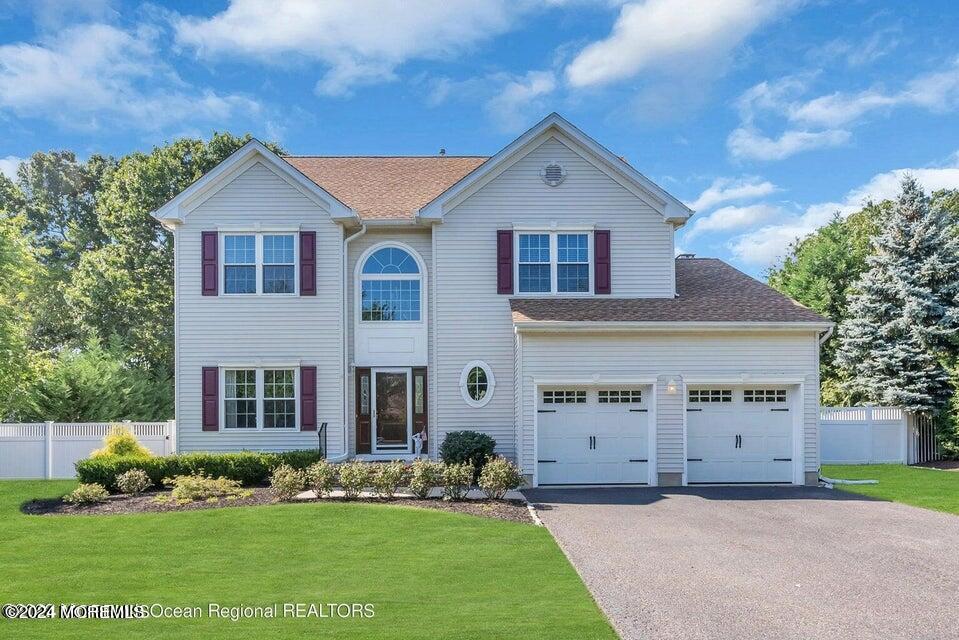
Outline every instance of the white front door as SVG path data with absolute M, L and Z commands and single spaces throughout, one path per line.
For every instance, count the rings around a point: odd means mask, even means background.
M 568 387 L 540 389 L 538 398 L 537 437 L 538 481 L 539 485 L 582 484 L 648 484 L 648 410 L 649 400 L 648 387 L 605 387 Z
M 411 453 L 412 431 L 411 370 L 407 368 L 389 368 L 387 369 L 372 369 L 373 384 L 372 403 L 372 453 Z
M 793 474 L 792 445 L 793 419 L 791 413 L 792 390 L 786 387 L 730 385 L 726 386 L 692 387 L 687 390 L 687 483 L 791 483 Z

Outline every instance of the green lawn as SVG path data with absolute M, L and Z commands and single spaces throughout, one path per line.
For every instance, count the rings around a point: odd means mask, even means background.
M 442 512 L 380 505 L 309 504 L 217 509 L 192 512 L 114 516 L 24 516 L 18 509 L 23 500 L 61 495 L 74 483 L 57 481 L 0 481 L 0 603 L 140 603 L 203 608 L 205 617 L 195 620 L 0 620 L 0 638 L 230 638 L 234 640 L 269 638 L 550 638 L 616 638 L 612 630 L 570 564 L 544 528 Z M 261 606 L 283 603 L 373 603 L 375 617 L 362 619 L 259 619 L 234 621 L 206 617 L 208 603 Z
M 822 476 L 837 479 L 874 479 L 879 481 L 877 485 L 835 485 L 836 489 L 847 491 L 924 508 L 959 514 L 959 472 L 891 464 L 875 465 L 823 465 Z

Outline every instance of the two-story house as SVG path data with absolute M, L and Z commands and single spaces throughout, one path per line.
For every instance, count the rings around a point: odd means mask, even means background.
M 449 431 L 471 429 L 492 435 L 498 452 L 516 461 L 533 484 L 815 483 L 818 474 L 819 346 L 831 328 L 830 322 L 718 260 L 675 256 L 674 234 L 693 214 L 684 204 L 561 117 L 553 113 L 492 157 L 279 157 L 254 140 L 153 214 L 175 235 L 176 400 L 177 438 L 179 451 L 278 450 L 317 447 L 319 425 L 325 423 L 328 455 L 332 460 L 410 458 L 422 442 L 431 457 Z

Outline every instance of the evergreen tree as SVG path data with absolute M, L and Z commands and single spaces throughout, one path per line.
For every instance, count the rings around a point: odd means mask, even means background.
M 938 410 L 947 402 L 952 392 L 944 362 L 956 353 L 959 324 L 959 240 L 951 228 L 949 211 L 939 202 L 932 203 L 912 177 L 905 177 L 901 186 L 902 190 L 880 232 L 872 241 L 873 253 L 867 259 L 868 269 L 859 280 L 856 293 L 851 296 L 848 317 L 840 326 L 840 345 L 836 360 L 846 374 L 852 391 L 874 402 L 899 406 L 911 412 L 929 412 Z

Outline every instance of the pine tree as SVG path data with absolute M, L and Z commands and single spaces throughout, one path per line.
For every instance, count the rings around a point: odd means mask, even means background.
M 898 406 L 915 413 L 937 411 L 947 402 L 952 392 L 944 360 L 957 352 L 957 331 L 959 327 L 959 238 L 950 226 L 950 216 L 942 206 L 933 205 L 913 178 L 907 177 L 902 180 L 901 192 L 888 216 L 882 223 L 882 231 L 872 240 L 873 252 L 868 258 L 868 269 L 861 278 L 850 300 L 849 316 L 839 327 L 841 343 L 836 361 L 848 373 L 851 390 L 874 402 Z

